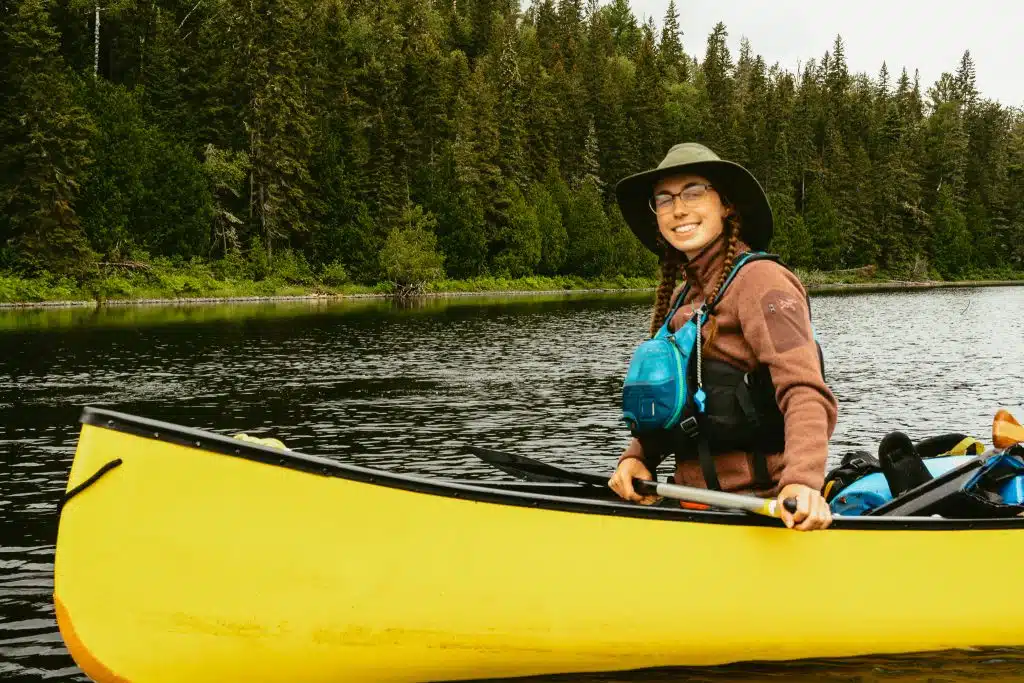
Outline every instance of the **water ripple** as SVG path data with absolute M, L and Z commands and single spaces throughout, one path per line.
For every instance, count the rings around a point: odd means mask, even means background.
M 85 680 L 62 647 L 51 600 L 55 513 L 70 467 L 81 406 L 96 405 L 221 432 L 277 436 L 293 448 L 343 461 L 420 474 L 472 478 L 505 478 L 463 451 L 472 442 L 539 456 L 567 466 L 609 471 L 628 439 L 618 420 L 618 392 L 632 349 L 643 338 L 651 303 L 647 295 L 530 300 L 433 302 L 403 308 L 390 303 L 316 304 L 97 312 L 0 312 L 0 484 L 0 676 L 5 680 Z M 840 402 L 840 420 L 831 444 L 833 463 L 850 449 L 873 449 L 884 434 L 898 428 L 917 438 L 948 431 L 967 432 L 989 443 L 992 415 L 1002 406 L 1024 417 L 1021 364 L 1024 353 L 1024 317 L 1007 313 L 1024 310 L 1024 287 L 820 297 L 813 298 L 814 323 L 826 357 L 828 379 Z M 1024 670 L 1024 651 L 1008 651 L 753 665 L 571 678 L 592 681 L 744 681 L 771 678 L 830 680 L 1006 680 Z

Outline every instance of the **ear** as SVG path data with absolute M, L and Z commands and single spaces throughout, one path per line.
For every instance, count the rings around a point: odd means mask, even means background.
M 721 197 L 721 215 L 723 219 L 736 214 L 736 210 L 732 203 L 725 199 Z

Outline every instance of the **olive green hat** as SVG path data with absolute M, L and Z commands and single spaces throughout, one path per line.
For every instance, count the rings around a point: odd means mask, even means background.
M 659 234 L 656 217 L 649 204 L 655 184 L 662 178 L 683 173 L 698 175 L 708 179 L 721 196 L 738 210 L 741 221 L 741 238 L 752 250 L 767 250 L 773 234 L 773 216 L 766 194 L 752 174 L 739 164 L 725 160 L 703 145 L 691 142 L 674 145 L 657 167 L 622 179 L 615 187 L 618 204 L 625 220 L 635 234 L 647 248 L 660 255 L 657 238 Z

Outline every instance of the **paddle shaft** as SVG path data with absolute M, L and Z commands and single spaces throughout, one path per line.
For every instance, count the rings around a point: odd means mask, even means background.
M 636 491 L 689 502 L 705 504 L 718 507 L 735 508 L 772 517 L 780 517 L 777 498 L 763 499 L 749 496 L 644 480 L 633 478 L 633 486 Z M 797 509 L 797 501 L 793 498 L 786 498 L 784 502 L 785 509 L 791 513 L 795 513 Z
M 764 499 L 756 497 L 638 479 L 633 478 L 634 491 L 689 502 L 742 510 L 777 518 L 781 517 L 776 498 Z M 597 486 L 608 486 L 610 477 L 601 474 L 568 470 L 548 463 L 521 455 L 474 446 L 470 446 L 469 450 L 485 461 L 513 475 L 545 481 L 558 480 L 585 483 Z M 788 497 L 784 503 L 786 510 L 793 514 L 797 509 L 797 501 Z

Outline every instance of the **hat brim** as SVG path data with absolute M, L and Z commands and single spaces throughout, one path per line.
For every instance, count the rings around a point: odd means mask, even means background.
M 616 196 L 623 218 L 640 241 L 649 249 L 660 256 L 662 251 L 658 244 L 659 231 L 656 217 L 649 204 L 655 184 L 664 177 L 682 174 L 693 174 L 706 178 L 725 199 L 733 205 L 740 214 L 741 238 L 751 249 L 759 251 L 767 250 L 773 234 L 773 217 L 771 208 L 764 190 L 750 172 L 738 164 L 724 160 L 708 160 L 675 165 L 643 172 L 622 179 L 615 187 Z

